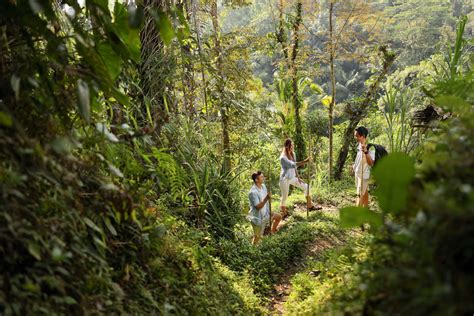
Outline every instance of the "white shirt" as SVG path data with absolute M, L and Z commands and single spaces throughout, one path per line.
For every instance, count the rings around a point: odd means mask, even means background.
M 353 168 L 355 173 L 355 177 L 361 178 L 362 173 L 363 175 L 363 179 L 365 180 L 370 178 L 370 174 L 371 168 L 367 162 L 366 156 L 365 155 L 362 151 L 362 146 L 359 142 L 358 147 L 358 149 L 357 154 Z M 369 150 L 369 155 L 374 162 L 375 158 L 375 149 L 372 145 L 368 150 Z M 363 166 L 363 171 L 362 168 L 362 164 Z
M 248 218 L 256 225 L 261 225 L 269 221 L 269 202 L 267 201 L 263 207 L 259 211 L 256 207 L 260 202 L 264 200 L 267 195 L 267 190 L 265 185 L 263 183 L 261 188 L 254 184 L 251 189 L 249 193 L 250 210 Z
M 296 178 L 296 156 L 293 152 L 294 161 L 288 158 L 285 154 L 281 154 L 280 159 L 281 166 L 280 179 L 281 180 L 285 179 L 285 178 L 290 180 Z

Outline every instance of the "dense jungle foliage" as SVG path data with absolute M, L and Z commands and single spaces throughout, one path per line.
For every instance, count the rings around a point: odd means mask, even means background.
M 0 315 L 236 315 L 472 315 L 474 311 L 474 160 L 473 3 L 469 0 L 277 0 L 273 1 L 161 0 L 4 0 L 0 2 L 0 257 Z M 303 190 L 292 189 L 289 199 L 290 216 L 283 221 L 278 232 L 265 236 L 259 245 L 251 245 L 252 229 L 247 218 L 252 171 L 264 171 L 267 187 L 273 194 L 271 210 L 279 212 L 279 155 L 285 138 L 292 137 L 298 161 L 310 156 L 309 163 L 298 171 L 310 185 L 312 198 L 324 209 L 307 213 Z M 353 130 L 362 124 L 369 129 L 369 141 L 384 146 L 389 153 L 372 170 L 369 208 L 355 206 L 356 190 L 350 170 L 357 153 Z

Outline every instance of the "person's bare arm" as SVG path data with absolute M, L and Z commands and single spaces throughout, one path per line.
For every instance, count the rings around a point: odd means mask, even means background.
M 297 167 L 301 166 L 309 162 L 309 157 L 304 160 L 296 163 Z
M 264 206 L 271 197 L 271 195 L 269 192 L 266 197 L 261 202 L 254 207 L 258 208 L 256 209 L 259 210 L 264 207 Z
M 366 144 L 363 144 L 362 146 L 362 150 L 366 158 L 368 165 L 372 167 L 374 165 L 374 161 L 370 155 L 370 153 L 368 149 Z
M 367 161 L 367 163 L 370 164 L 368 165 L 372 167 L 374 164 L 374 162 L 371 157 L 369 153 L 368 152 L 364 155 L 366 155 Z

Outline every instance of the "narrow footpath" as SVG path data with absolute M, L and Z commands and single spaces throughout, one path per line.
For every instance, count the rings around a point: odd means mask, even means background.
M 337 236 L 330 234 L 316 234 L 315 239 L 307 245 L 306 251 L 304 256 L 293 263 L 279 279 L 278 283 L 274 285 L 273 295 L 272 296 L 268 307 L 270 315 L 285 315 L 284 305 L 288 298 L 292 289 L 291 280 L 294 275 L 303 271 L 307 268 L 305 263 L 309 260 L 318 260 L 326 250 L 337 247 L 343 246 L 347 237 L 356 233 L 352 231 L 342 235 L 343 236 Z M 310 212 L 309 221 L 313 222 L 324 221 L 334 216 L 339 210 L 333 205 L 322 205 L 324 209 Z M 302 203 L 295 204 L 295 209 L 292 216 L 297 216 L 306 217 L 306 206 Z M 309 271 L 307 272 L 316 279 L 321 271 Z M 281 225 L 285 225 L 285 219 Z M 313 214 L 317 212 L 317 217 Z

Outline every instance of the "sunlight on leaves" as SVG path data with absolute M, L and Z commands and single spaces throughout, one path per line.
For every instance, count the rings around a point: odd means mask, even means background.
M 340 210 L 340 218 L 342 227 L 347 228 L 357 227 L 365 223 L 369 223 L 375 227 L 379 227 L 382 223 L 381 216 L 372 211 L 367 208 L 363 207 L 345 207 Z
M 384 211 L 398 213 L 405 207 L 408 194 L 409 185 L 415 174 L 414 162 L 408 155 L 401 153 L 392 153 L 382 159 L 374 170 L 373 174 L 377 184 L 377 188 L 375 194 L 377 196 L 380 206 Z

